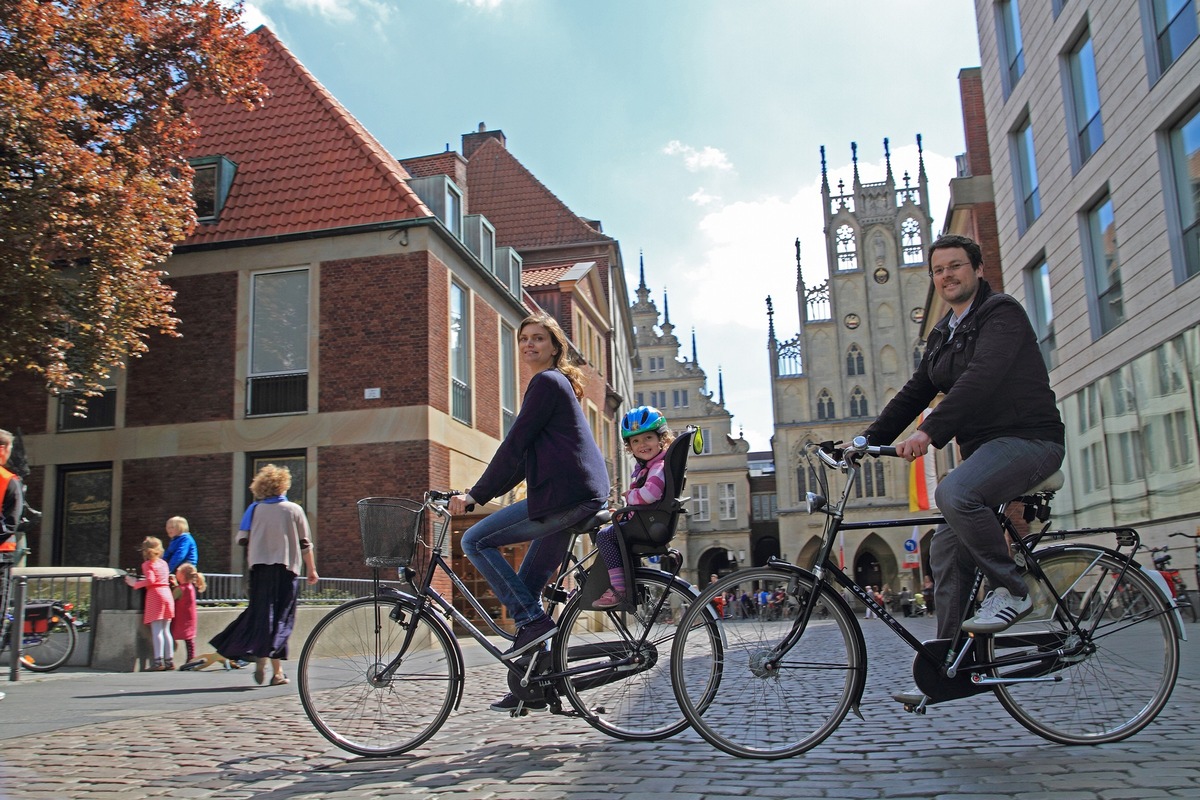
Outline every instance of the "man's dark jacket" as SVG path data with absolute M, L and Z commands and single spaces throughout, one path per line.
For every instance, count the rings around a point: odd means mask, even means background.
M 987 281 L 982 279 L 970 310 L 950 338 L 950 312 L 931 330 L 925 352 L 913 376 L 864 433 L 872 444 L 890 444 L 929 404 L 939 392 L 946 395 L 919 426 L 939 449 L 956 438 L 964 459 L 987 441 L 1007 436 L 1064 443 L 1064 428 L 1034 331 L 1023 308 L 1011 296 L 993 291 Z

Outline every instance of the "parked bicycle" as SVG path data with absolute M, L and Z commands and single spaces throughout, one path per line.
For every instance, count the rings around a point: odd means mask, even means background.
M 35 672 L 51 672 L 66 664 L 72 656 L 77 643 L 77 623 L 71 612 L 74 604 L 56 599 L 32 599 L 25 602 L 21 638 L 21 666 Z M 12 574 L 14 564 L 19 563 L 26 550 L 19 547 L 17 550 L 0 552 L 0 606 L 3 610 L 3 618 L 0 622 L 0 653 L 11 648 L 15 611 L 14 607 L 16 578 Z
M 669 652 L 685 611 L 699 593 L 677 575 L 682 559 L 662 543 L 630 546 L 631 555 L 671 554 L 671 572 L 639 565 L 634 572 L 633 610 L 593 611 L 586 600 L 589 569 L 597 560 L 597 550 L 575 557 L 575 544 L 607 523 L 613 514 L 605 510 L 571 530 L 574 541 L 555 582 L 545 592 L 549 612 L 557 616 L 558 630 L 548 648 L 514 658 L 503 655 L 514 636 L 503 630 L 458 576 L 444 554 L 451 520 L 447 505 L 454 492 L 427 491 L 422 502 L 370 497 L 359 503 L 368 566 L 400 567 L 411 593 L 380 586 L 373 596 L 346 602 L 320 621 L 305 643 L 298 665 L 300 697 L 307 715 L 321 734 L 342 749 L 364 756 L 392 756 L 419 746 L 436 732 L 462 700 L 466 668 L 461 648 L 450 627 L 453 622 L 506 668 L 508 688 L 526 706 L 547 708 L 554 714 L 579 717 L 606 734 L 625 740 L 657 740 L 674 735 L 688 726 L 670 687 Z M 679 437 L 667 454 L 666 495 L 675 510 L 664 537 L 669 540 L 686 498 L 678 497 L 690 431 Z M 710 648 L 720 650 L 715 614 L 701 613 L 689 617 Z M 430 549 L 422 546 L 422 517 L 429 512 L 438 519 Z M 482 628 L 439 591 L 447 585 L 483 622 Z
M 1176 598 L 1177 605 L 1183 609 L 1185 602 L 1189 609 L 1192 621 L 1197 622 L 1200 615 L 1182 577 L 1182 571 L 1177 569 L 1169 569 L 1164 575 Z M 1192 540 L 1195 555 L 1194 572 L 1198 588 L 1200 588 L 1200 534 L 1189 534 L 1181 532 L 1170 533 L 1170 537 L 1181 537 Z M 1169 556 L 1168 560 L 1163 564 L 1169 564 Z
M 672 682 L 686 718 L 708 742 L 735 756 L 776 759 L 804 752 L 828 738 L 850 711 L 858 712 L 866 681 L 867 655 L 860 622 L 836 587 L 846 587 L 914 651 L 913 677 L 926 698 L 908 710 L 924 713 L 928 705 L 991 691 L 1010 715 L 1030 731 L 1063 744 L 1095 744 L 1122 740 L 1147 726 L 1167 703 L 1178 675 L 1182 623 L 1168 599 L 1134 558 L 1142 544 L 1133 528 L 1101 528 L 1050 532 L 1049 503 L 1062 481 L 1061 472 L 1023 496 L 1026 520 L 1046 523 L 1041 529 L 1021 538 L 1000 507 L 997 515 L 1012 540 L 1017 563 L 1025 570 L 1033 601 L 1032 613 L 1010 628 L 994 635 L 958 635 L 922 643 L 829 558 L 840 531 L 936 525 L 942 518 L 844 521 L 864 456 L 895 455 L 895 448 L 870 446 L 859 436 L 849 448 L 827 443 L 810 447 L 809 460 L 822 491 L 808 494 L 808 510 L 829 516 L 812 568 L 775 560 L 762 567 L 735 572 L 708 586 L 684 616 L 672 651 Z M 720 620 L 716 639 L 696 623 L 706 614 L 713 596 L 742 584 L 782 590 L 799 604 L 795 621 Z M 847 476 L 840 500 L 831 507 L 825 470 L 838 470 Z M 1042 541 L 1113 536 L 1116 548 L 1081 542 L 1041 547 Z M 978 598 L 984 577 L 976 572 L 973 596 Z M 816 618 L 822 607 L 830 613 L 827 621 Z

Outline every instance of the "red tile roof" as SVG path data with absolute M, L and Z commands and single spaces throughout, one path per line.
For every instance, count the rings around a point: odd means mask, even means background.
M 521 248 L 612 240 L 574 213 L 516 159 L 498 139 L 488 138 L 473 151 L 467 163 L 470 213 L 482 213 L 496 227 L 497 245 Z
M 210 244 L 334 229 L 428 216 L 432 214 L 405 182 L 409 175 L 394 157 L 325 89 L 268 28 L 260 27 L 254 33 L 264 47 L 264 65 L 259 77 L 271 92 L 263 106 L 252 111 L 214 97 L 189 97 L 189 113 L 202 132 L 186 152 L 188 157 L 223 156 L 237 164 L 236 176 L 218 223 L 199 224 L 184 245 Z
M 538 287 L 556 285 L 559 281 L 574 265 L 556 266 L 523 270 L 521 277 L 522 283 L 525 288 L 534 288 Z

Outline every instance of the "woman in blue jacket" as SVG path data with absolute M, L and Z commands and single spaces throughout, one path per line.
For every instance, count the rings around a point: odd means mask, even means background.
M 560 564 L 570 543 L 565 531 L 605 506 L 610 490 L 606 464 L 581 409 L 582 372 L 569 362 L 566 336 L 556 321 L 543 313 L 525 318 L 518 333 L 520 357 L 535 373 L 528 383 L 520 412 L 486 470 L 469 492 L 451 499 L 450 512 L 460 514 L 471 504 L 482 504 L 503 495 L 525 480 L 527 498 L 493 512 L 466 531 L 461 542 L 466 556 L 485 578 L 519 627 L 513 648 L 504 655 L 509 658 L 518 656 L 553 636 L 557 627 L 541 606 L 541 591 Z M 518 572 L 513 570 L 500 549 L 525 540 L 532 542 Z

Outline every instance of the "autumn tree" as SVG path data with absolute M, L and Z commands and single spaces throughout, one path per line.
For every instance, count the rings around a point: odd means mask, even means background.
M 97 393 L 112 370 L 145 351 L 151 331 L 177 335 L 172 291 L 163 281 L 162 264 L 196 224 L 190 187 L 193 173 L 181 153 L 196 132 L 182 102 L 188 92 L 211 93 L 252 107 L 267 96 L 257 77 L 261 64 L 259 45 L 240 25 L 241 6 L 225 7 L 215 0 L 0 0 L 0 381 L 26 370 L 42 377 L 51 392 Z

